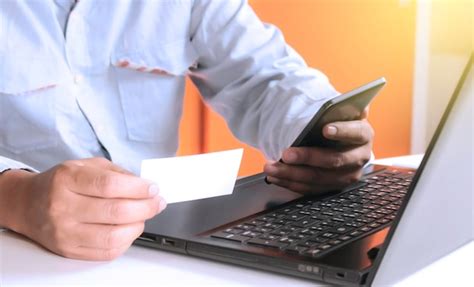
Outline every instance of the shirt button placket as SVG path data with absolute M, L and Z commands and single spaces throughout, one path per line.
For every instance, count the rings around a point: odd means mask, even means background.
M 70 15 L 68 21 L 66 33 L 66 53 L 71 70 L 74 72 L 81 68 L 89 63 L 88 55 L 87 42 L 85 30 L 85 25 L 83 19 L 77 11 L 73 10 Z

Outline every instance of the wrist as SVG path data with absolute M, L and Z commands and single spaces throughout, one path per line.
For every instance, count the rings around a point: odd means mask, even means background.
M 25 170 L 17 169 L 11 169 L 13 170 L 8 170 L 0 174 L 0 226 L 7 228 L 20 233 L 23 228 L 24 222 L 25 209 L 24 207 L 28 200 L 27 192 L 28 192 L 27 188 L 29 180 L 34 176 L 34 173 Z

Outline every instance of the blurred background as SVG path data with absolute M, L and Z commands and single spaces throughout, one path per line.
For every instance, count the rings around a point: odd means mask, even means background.
M 374 151 L 376 158 L 390 157 L 416 153 L 423 153 L 435 129 L 473 47 L 474 35 L 472 18 L 474 13 L 473 0 L 249 0 L 250 4 L 262 21 L 272 24 L 281 29 L 287 42 L 302 55 L 308 65 L 324 72 L 338 91 L 344 92 L 381 76 L 387 78 L 387 85 L 371 106 L 369 119 L 375 130 Z M 259 151 L 240 142 L 232 136 L 223 119 L 206 107 L 192 83 L 187 81 L 184 114 L 181 122 L 179 156 L 244 147 L 244 156 L 239 175 L 244 176 L 261 172 L 265 159 Z

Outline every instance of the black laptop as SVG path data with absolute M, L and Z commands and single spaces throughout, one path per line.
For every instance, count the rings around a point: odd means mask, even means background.
M 227 196 L 170 204 L 164 212 L 146 223 L 145 231 L 134 244 L 280 273 L 332 284 L 353 285 L 391 284 L 412 273 L 472 239 L 472 216 L 472 180 L 467 174 L 472 174 L 472 54 L 418 171 L 375 165 L 368 166 L 361 181 L 341 191 L 321 196 L 303 197 L 286 189 L 264 183 L 265 174 L 258 174 L 237 181 L 233 194 Z M 461 124 L 471 127 L 461 136 L 470 135 L 470 144 L 460 146 L 458 152 L 469 153 L 460 157 L 454 166 L 463 166 L 469 172 L 459 174 L 456 180 L 460 182 L 457 189 L 445 195 L 425 187 L 428 177 L 442 178 L 443 174 L 453 172 L 452 168 L 438 163 L 437 159 L 455 152 L 458 146 L 450 147 L 450 153 L 438 142 L 460 136 L 442 128 L 448 123 L 453 126 Z M 414 232 L 406 234 L 408 229 L 432 224 L 436 225 L 435 235 L 442 232 L 441 240 L 430 240 Z M 439 197 L 442 201 L 455 194 L 460 206 L 450 206 L 443 210 L 435 210 L 433 216 L 423 217 Z M 439 224 L 437 213 L 444 218 L 441 222 L 450 222 L 451 210 L 458 209 L 456 215 L 457 224 L 467 224 L 467 231 L 458 228 L 451 233 L 449 225 Z M 470 126 L 462 123 L 453 109 L 463 109 L 471 118 Z M 415 248 L 403 248 L 410 245 L 404 242 L 414 242 Z M 434 250 L 429 250 L 430 244 L 438 244 Z M 404 261 L 411 261 L 417 264 L 399 264 Z M 417 244 L 425 245 L 429 248 L 416 248 Z M 467 99 L 470 105 L 458 103 Z M 416 258 L 409 257 L 425 250 Z M 420 210 L 423 203 L 427 206 Z M 471 204 L 462 204 L 463 200 Z

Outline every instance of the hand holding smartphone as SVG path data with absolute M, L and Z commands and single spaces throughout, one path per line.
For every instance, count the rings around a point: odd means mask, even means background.
M 336 141 L 330 140 L 324 137 L 322 132 L 324 126 L 332 122 L 343 121 L 351 121 L 361 119 L 364 110 L 385 84 L 386 80 L 382 77 L 344 94 L 338 96 L 326 102 L 313 117 L 290 147 L 336 147 L 341 145 L 341 143 Z
M 322 105 L 290 147 L 311 147 L 334 148 L 343 147 L 349 144 L 344 141 L 337 141 L 326 138 L 323 134 L 323 129 L 327 124 L 344 121 L 354 121 L 362 119 L 365 110 L 372 100 L 386 83 L 385 78 L 380 78 L 367 84 L 329 100 Z M 319 178 L 313 179 L 310 170 L 312 166 L 303 167 L 299 166 L 292 167 L 293 163 L 285 168 L 277 171 L 273 168 L 270 174 L 273 178 L 273 181 L 278 180 L 277 177 L 282 176 L 282 185 L 286 187 L 291 186 L 292 179 L 294 179 L 293 188 L 300 190 L 308 190 L 311 186 L 320 184 L 324 182 L 333 184 L 337 184 L 344 181 L 353 176 L 354 171 L 348 170 L 337 173 L 326 172 L 324 179 Z M 365 158 L 366 154 L 356 154 L 352 154 L 350 160 L 356 161 L 358 156 Z M 324 150 L 319 150 L 319 157 L 324 157 Z M 341 149 L 340 153 L 348 153 L 348 149 Z M 340 152 L 336 150 L 331 150 L 327 154 Z M 270 183 L 266 176 L 265 182 Z M 279 161 L 284 163 L 283 158 Z M 296 171 L 300 175 L 294 174 Z M 353 133 L 358 131 L 350 131 Z
M 319 109 L 290 147 L 312 147 L 333 148 L 344 147 L 350 145 L 345 141 L 330 140 L 323 135 L 323 128 L 329 123 L 360 120 L 363 116 L 365 110 L 372 100 L 382 88 L 385 84 L 385 78 L 380 78 L 358 88 L 329 100 Z M 354 176 L 354 171 L 349 170 L 329 171 L 320 172 L 311 175 L 312 162 L 309 166 L 305 167 L 292 166 L 295 162 L 281 169 L 270 168 L 269 174 L 274 182 L 281 176 L 280 185 L 291 189 L 300 190 L 309 190 L 319 186 L 319 189 L 332 188 L 327 186 L 340 184 L 347 181 Z M 358 157 L 365 159 L 368 151 L 355 153 L 346 160 L 351 161 L 357 161 Z M 325 159 L 324 150 L 319 150 L 318 162 Z M 328 149 L 328 154 L 338 153 L 338 149 L 329 151 Z M 348 150 L 345 148 L 340 150 L 341 153 L 348 153 Z M 265 182 L 270 183 L 266 176 Z M 279 159 L 281 163 L 284 163 L 283 159 Z M 358 131 L 350 131 L 353 133 Z

